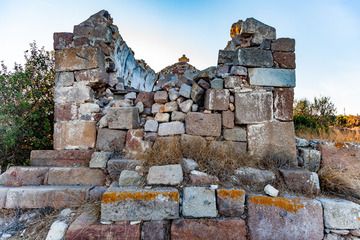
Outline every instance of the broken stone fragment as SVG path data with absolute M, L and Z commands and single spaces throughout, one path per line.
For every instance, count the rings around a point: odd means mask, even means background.
M 275 188 L 269 184 L 267 184 L 264 189 L 264 192 L 268 195 L 273 197 L 277 197 L 279 193 L 279 191 Z
M 183 101 L 183 102 L 179 104 L 179 106 L 182 112 L 186 113 L 190 112 L 193 102 L 190 98 L 189 100 Z
M 198 84 L 194 83 L 193 82 L 191 93 L 191 98 L 195 103 L 199 102 L 202 98 L 204 93 L 205 92 L 203 88 L 201 88 Z
M 125 170 L 123 170 L 120 175 L 119 178 L 119 186 L 137 186 L 141 184 L 142 177 L 141 177 L 137 171 Z
M 181 162 L 182 167 L 184 171 L 184 172 L 189 173 L 193 170 L 194 170 L 198 169 L 199 165 L 198 166 L 197 162 L 192 159 L 187 158 L 183 158 Z
M 208 175 L 207 173 L 195 170 L 192 170 L 189 176 L 191 184 L 198 185 L 207 185 L 214 184 L 218 182 L 219 182 L 219 180 L 216 176 Z
M 310 195 L 318 195 L 320 192 L 320 184 L 318 175 L 314 172 L 311 172 L 307 170 L 297 169 L 280 169 L 280 171 L 284 179 L 285 183 L 288 188 L 289 189 L 295 192 Z

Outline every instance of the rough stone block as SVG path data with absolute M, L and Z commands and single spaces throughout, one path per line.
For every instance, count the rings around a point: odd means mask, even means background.
M 154 103 L 154 93 L 152 92 L 139 92 L 135 101 L 135 104 L 139 103 L 137 102 L 141 102 L 143 103 L 145 108 L 151 108 Z
M 293 122 L 278 122 L 275 121 L 266 123 L 254 125 L 248 125 L 247 134 L 248 144 L 248 148 L 249 152 L 253 157 L 258 158 L 269 158 L 269 160 L 272 158 L 277 159 L 281 159 L 287 161 L 290 166 L 297 166 L 295 139 L 295 135 L 294 126 Z
M 110 158 L 112 156 L 112 152 L 94 152 L 91 157 L 91 159 L 89 165 L 90 168 L 98 168 L 105 169 L 107 164 L 107 162 Z
M 186 133 L 191 135 L 206 136 L 220 136 L 221 134 L 221 114 L 208 114 L 192 112 L 188 113 L 185 119 L 186 131 Z
M 244 93 L 235 93 L 235 120 L 237 124 L 245 124 L 258 123 L 272 120 L 273 110 L 273 100 L 271 92 L 248 92 Z
M 210 88 L 211 87 L 209 82 L 203 79 L 200 79 L 197 84 L 201 87 L 206 90 Z
M 271 50 L 273 51 L 290 52 L 294 52 L 295 50 L 295 39 L 287 38 L 279 38 L 275 40 L 274 40 L 271 45 Z
M 186 113 L 191 111 L 191 108 L 193 104 L 193 101 L 189 99 L 190 100 L 186 100 L 179 104 L 179 106 L 182 112 Z
M 306 170 L 298 169 L 281 169 L 280 171 L 288 188 L 289 189 L 295 192 L 311 195 L 316 195 L 320 193 L 320 184 L 318 175 L 314 172 L 311 172 Z
M 106 73 L 105 69 L 101 69 L 97 68 L 98 69 L 92 69 L 76 71 L 74 73 L 76 81 L 80 82 L 81 81 L 88 83 L 94 84 L 97 83 L 106 83 L 111 84 L 108 73 Z
M 241 23 L 240 31 L 240 35 L 245 36 L 252 36 L 251 39 L 251 45 L 260 45 L 264 40 L 268 39 L 272 40 L 276 39 L 276 29 L 259 21 L 254 18 L 247 18 L 246 20 Z
M 108 113 L 107 115 L 108 121 L 108 125 L 110 129 L 129 129 L 138 128 L 139 126 L 139 109 L 136 107 L 114 107 L 110 108 Z
M 205 103 L 204 105 L 207 110 L 222 110 L 224 111 L 228 109 L 229 104 L 229 100 L 230 94 L 229 90 L 225 89 L 208 89 L 206 92 L 205 99 Z
M 118 181 L 120 175 L 123 170 L 135 170 L 136 166 L 140 166 L 142 165 L 142 161 L 138 160 L 128 159 L 110 159 L 107 164 L 107 171 L 112 181 Z
M 183 180 L 183 173 L 182 168 L 180 164 L 173 164 L 175 165 L 154 166 L 150 167 L 147 177 L 147 183 L 150 184 L 175 185 L 176 185 L 180 184 Z
M 72 47 L 73 35 L 73 33 L 65 32 L 56 32 L 53 35 L 53 39 L 54 41 L 53 46 L 54 50 L 61 50 L 63 49 Z
M 58 167 L 56 168 L 50 168 L 48 173 L 47 180 L 47 184 L 52 185 L 95 185 L 99 186 L 104 185 L 105 181 L 105 175 L 102 169 L 92 169 L 84 167 L 73 168 L 67 167 Z
M 88 187 L 68 186 L 24 186 L 26 187 L 9 188 L 7 195 L 5 208 L 40 208 L 51 207 L 57 209 L 65 208 L 70 207 L 78 207 L 85 203 L 87 199 Z
M 158 124 L 159 125 L 157 121 L 155 120 L 149 119 L 151 120 L 147 120 L 145 123 L 144 127 L 144 131 L 153 132 L 157 132 L 158 128 Z
M 236 154 L 240 156 L 245 155 L 247 152 L 247 143 L 245 142 L 224 141 L 223 141 L 210 141 L 208 145 L 209 149 L 212 149 L 210 150 L 215 152 L 220 151 L 228 151 L 232 153 L 232 154 Z
M 3 174 L 0 175 L 0 185 L 16 187 L 18 186 L 35 185 L 43 185 L 45 182 L 46 175 L 48 172 L 48 167 L 10 167 L 10 168 L 6 170 Z
M 131 156 L 135 157 L 139 155 L 140 154 L 142 154 L 151 147 L 151 143 L 143 140 L 144 136 L 144 130 L 142 129 L 131 129 L 127 131 L 126 140 L 125 151 L 131 158 Z
M 324 223 L 326 228 L 335 229 L 360 229 L 360 218 L 359 220 L 360 212 L 360 205 L 350 201 L 342 199 L 334 199 L 320 198 L 320 200 L 324 210 Z
M 293 107 L 294 93 L 294 89 L 290 88 L 275 88 L 274 93 L 273 91 L 274 103 L 274 118 L 275 118 L 282 121 L 292 121 L 293 119 Z
M 89 69 L 100 68 L 104 68 L 104 60 L 105 58 L 103 54 L 100 49 L 93 47 L 83 47 L 79 48 L 72 48 L 60 50 L 55 51 L 55 69 L 57 72 L 66 71 L 71 71 Z
M 159 126 L 158 135 L 160 136 L 175 135 L 180 134 L 184 134 L 185 132 L 185 130 L 184 123 L 183 123 L 179 121 L 172 121 L 174 122 L 165 123 L 161 123 Z
M 217 215 L 215 192 L 216 191 L 203 187 L 184 187 L 183 192 L 183 196 L 182 215 L 186 217 L 193 217 L 197 218 L 204 217 L 216 217 Z
M 137 171 L 125 170 L 124 170 L 120 173 L 119 180 L 119 186 L 136 186 L 141 184 L 142 177 L 141 177 Z
M 244 213 L 245 197 L 245 191 L 241 189 L 229 189 L 221 188 L 216 190 L 217 202 L 217 208 L 220 215 L 226 217 L 242 217 L 240 216 Z
M 169 221 L 163 221 L 165 220 L 161 221 L 153 221 L 143 222 L 142 227 L 142 239 L 145 240 L 169 240 L 170 238 L 169 233 L 170 229 L 170 225 Z
M 68 122 L 58 122 L 54 124 L 54 150 L 73 149 L 87 149 L 95 147 L 96 135 L 96 121 L 70 121 Z
M 248 199 L 248 223 L 250 239 L 258 240 L 265 239 L 292 239 L 296 240 L 311 239 L 323 240 L 324 230 L 322 208 L 320 202 L 316 200 L 296 198 L 270 197 L 266 196 L 250 196 Z
M 167 103 L 168 99 L 168 93 L 165 91 L 157 91 L 156 93 L 155 91 L 154 98 L 155 103 L 157 103 L 162 104 Z
M 173 188 L 158 188 L 148 189 L 132 188 L 126 187 L 128 188 L 111 188 L 106 192 L 103 195 L 101 203 L 101 219 L 104 221 L 115 221 L 148 220 L 152 220 L 175 219 L 179 217 L 179 193 L 177 189 Z
M 200 101 L 203 97 L 204 91 L 205 93 L 204 89 L 197 84 L 195 83 L 193 83 L 191 93 L 191 99 L 196 103 Z
M 120 152 L 124 149 L 126 136 L 127 132 L 126 131 L 116 130 L 104 128 L 99 128 L 98 133 L 96 144 L 96 148 L 101 151 L 115 151 Z
M 81 103 L 88 102 L 95 100 L 94 99 L 94 95 L 93 91 L 90 87 L 86 85 L 86 82 L 76 82 L 72 85 L 74 86 L 64 87 L 57 87 L 55 88 L 54 97 L 55 104 Z
M 242 240 L 246 240 L 247 231 L 245 221 L 241 219 L 203 219 L 199 220 L 191 219 L 177 219 L 179 220 L 174 220 L 171 226 L 171 240 L 196 239 L 211 239 Z
M 247 68 L 242 66 L 238 66 L 234 65 L 236 66 L 232 66 L 230 71 L 230 75 L 237 76 L 247 76 L 248 72 L 247 74 Z
M 32 150 L 30 156 L 30 166 L 43 166 L 64 167 L 71 167 L 88 166 L 90 160 L 93 152 L 93 150 Z
M 74 83 L 75 78 L 74 77 L 74 73 L 72 72 L 57 72 L 55 75 L 55 86 L 58 87 L 69 87 L 73 85 Z
M 273 65 L 273 59 L 272 52 L 268 50 L 264 50 L 256 48 L 243 48 L 238 50 L 238 64 L 243 66 L 250 67 L 272 67 Z
M 300 161 L 300 166 L 304 167 L 304 168 L 310 170 L 308 171 L 316 172 L 320 169 L 321 159 L 321 152 L 317 150 L 309 148 L 304 148 L 300 147 L 302 148 L 298 148 Z
M 181 121 L 181 122 L 185 121 L 186 114 L 182 112 L 177 111 L 173 111 L 175 112 L 172 112 L 171 117 L 171 121 Z
M 174 88 L 170 88 L 172 89 L 169 89 L 168 93 L 170 101 L 175 101 L 180 95 L 178 90 Z
M 163 105 L 160 109 L 160 112 L 170 112 L 177 111 L 179 106 L 178 105 L 176 101 L 170 101 L 172 102 L 168 102 Z
M 249 189 L 251 189 L 257 191 L 262 191 L 267 184 L 269 184 L 273 183 L 276 179 L 276 177 L 274 173 L 268 170 L 262 170 L 254 168 L 248 167 L 243 167 L 236 170 L 235 171 L 235 175 L 240 185 L 241 185 Z
M 228 111 L 223 111 L 222 114 L 222 121 L 223 127 L 231 129 L 232 128 L 234 128 L 235 117 L 234 112 Z
M 169 122 L 170 118 L 170 114 L 168 113 L 164 113 L 158 112 L 157 114 L 156 112 L 155 119 L 156 121 L 161 123 L 162 122 Z
M 291 69 L 281 69 L 261 68 L 249 68 L 248 70 L 250 82 L 251 85 L 264 86 L 285 87 L 295 87 L 296 85 L 295 74 L 295 70 Z
M 78 119 L 78 108 L 76 104 L 67 103 L 65 104 L 55 104 L 54 109 L 54 118 L 55 122 L 62 121 L 69 121 Z
M 247 136 L 246 129 L 241 127 L 234 127 L 236 128 L 228 129 L 224 129 L 223 132 L 224 139 L 230 141 L 240 141 L 246 142 L 247 140 Z
M 220 78 L 216 78 L 212 80 L 211 79 L 210 85 L 211 83 L 211 88 L 214 89 L 223 89 L 224 87 L 224 80 Z
M 201 186 L 206 185 L 217 184 L 219 181 L 218 177 L 211 175 L 207 174 L 207 173 L 195 170 L 192 170 L 189 175 L 190 183 L 193 185 Z
M 190 98 L 191 94 L 191 91 L 192 87 L 186 84 L 182 84 L 180 88 L 179 93 L 180 95 L 186 98 Z
M 227 65 L 233 65 L 237 63 L 238 61 L 238 56 L 236 51 L 220 50 L 219 49 L 218 60 L 218 65 L 224 64 Z
M 279 68 L 290 69 L 294 69 L 296 68 L 295 57 L 295 53 L 291 52 L 273 52 L 273 57 L 275 66 Z
M 234 88 L 238 88 L 242 87 L 243 83 L 243 78 L 239 76 L 228 76 L 224 78 L 224 84 L 225 88 L 233 89 Z

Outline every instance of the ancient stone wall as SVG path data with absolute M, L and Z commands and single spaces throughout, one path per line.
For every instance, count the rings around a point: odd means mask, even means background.
M 291 164 L 297 165 L 292 116 L 292 110 L 295 82 L 295 40 L 287 38 L 276 39 L 276 30 L 252 18 L 237 22 L 231 28 L 231 39 L 224 50 L 219 50 L 218 65 L 200 71 L 188 63 L 189 59 L 184 56 L 177 63 L 164 69 L 157 74 L 141 60 L 135 60 L 134 54 L 121 37 L 109 14 L 105 11 L 101 11 L 79 25 L 74 26 L 74 33 L 54 33 L 54 42 L 56 65 L 55 114 L 54 149 L 96 149 L 100 151 L 113 151 L 129 153 L 140 153 L 149 148 L 157 137 L 180 135 L 192 135 L 204 137 L 208 141 L 219 141 L 232 145 L 238 152 L 247 152 L 255 157 L 264 158 L 271 156 L 287 158 Z M 129 140 L 134 141 L 136 137 L 137 144 L 132 144 Z

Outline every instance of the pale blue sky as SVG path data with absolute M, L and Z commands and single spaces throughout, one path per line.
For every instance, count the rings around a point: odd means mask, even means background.
M 278 37 L 291 37 L 296 39 L 297 77 L 296 98 L 320 96 L 330 96 L 336 104 L 339 113 L 343 113 L 345 107 L 346 113 L 360 114 L 360 0 L 305 0 L 301 1 L 283 0 L 259 0 L 255 1 L 231 0 L 124 0 L 120 1 L 68 0 L 59 1 L 51 0 L 0 0 L 0 60 L 4 60 L 9 66 L 14 62 L 23 62 L 23 52 L 28 48 L 28 44 L 34 40 L 47 49 L 52 50 L 52 32 L 72 31 L 73 27 L 101 9 L 109 10 L 122 36 L 135 53 L 137 58 L 142 58 L 156 71 L 175 62 L 182 53 L 186 53 L 190 59 L 190 63 L 200 69 L 216 64 L 218 50 L 224 48 L 229 38 L 229 30 L 232 23 L 248 17 L 254 17 L 276 28 Z

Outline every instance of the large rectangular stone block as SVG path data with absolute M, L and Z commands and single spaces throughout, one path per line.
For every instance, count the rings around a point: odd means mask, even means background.
M 92 150 L 32 150 L 30 156 L 30 166 L 52 166 L 57 167 L 84 166 L 88 166 L 91 156 L 94 151 Z
M 158 135 L 160 136 L 175 135 L 180 134 L 184 134 L 185 132 L 185 130 L 184 123 L 183 123 L 179 121 L 175 121 L 171 122 L 165 123 L 160 123 L 158 131 Z
M 113 151 L 120 152 L 124 149 L 125 145 L 125 141 L 127 133 L 126 131 L 110 129 L 105 128 L 101 128 L 100 130 L 99 128 L 96 144 L 96 149 L 102 151 Z
M 250 196 L 248 199 L 248 219 L 249 235 L 251 240 L 276 239 L 284 239 L 301 240 L 306 239 L 319 240 L 323 239 L 324 233 L 323 216 L 321 203 L 317 200 L 297 198 L 270 197 L 266 196 Z
M 54 150 L 73 149 L 87 149 L 95 147 L 96 135 L 96 121 L 70 121 L 68 122 L 58 122 L 54 124 Z
M 230 217 L 242 217 L 240 216 L 244 213 L 245 205 L 245 191 L 241 189 L 233 189 L 219 188 L 221 189 L 217 189 L 217 206 L 219 213 L 221 216 Z
M 262 86 L 286 87 L 295 87 L 296 85 L 295 70 L 291 69 L 282 69 L 260 68 L 249 68 L 248 71 L 250 82 L 251 85 Z
M 186 133 L 191 135 L 206 136 L 220 136 L 221 134 L 221 114 L 208 114 L 192 112 L 188 113 L 185 119 L 186 129 Z
M 55 51 L 55 69 L 57 72 L 66 71 L 71 71 L 88 69 L 101 68 L 105 68 L 104 62 L 105 58 L 104 55 L 99 48 L 91 47 L 83 47 L 79 48 L 71 48 L 60 50 Z
M 273 65 L 273 59 L 272 52 L 269 50 L 264 50 L 256 48 L 243 48 L 238 50 L 238 64 L 242 66 L 253 67 L 272 67 Z
M 72 85 L 74 86 L 62 87 L 56 87 L 55 89 L 54 96 L 54 100 L 56 104 L 80 103 L 89 102 L 94 100 L 94 94 L 92 89 L 88 86 L 86 82 L 77 82 Z
M 204 105 L 206 109 L 211 110 L 227 110 L 229 105 L 230 92 L 226 89 L 208 89 L 206 92 Z
M 123 188 L 111 188 L 103 194 L 101 202 L 101 218 L 103 221 L 142 220 L 152 220 L 175 219 L 179 217 L 179 191 L 175 188 L 163 188 L 143 189 L 131 187 Z
M 237 124 L 245 124 L 258 123 L 267 121 L 272 120 L 273 110 L 273 98 L 271 92 L 267 92 L 253 91 L 255 92 L 235 93 L 235 120 Z
M 75 168 L 69 167 L 57 167 L 55 168 L 50 168 L 48 173 L 47 180 L 47 185 L 92 185 L 99 186 L 104 185 L 105 181 L 105 176 L 104 172 L 100 169 L 92 169 L 85 167 L 79 167 Z
M 46 175 L 48 172 L 48 167 L 20 167 L 14 166 L 7 169 L 4 173 L 0 175 L 0 185 L 17 187 L 15 186 L 37 185 L 43 185 Z
M 182 211 L 182 215 L 186 217 L 193 217 L 197 218 L 204 217 L 217 217 L 217 213 L 215 191 L 204 187 L 185 187 L 183 190 L 183 198 Z
M 274 93 L 273 91 L 274 97 L 274 118 L 284 121 L 292 121 L 293 119 L 293 107 L 294 93 L 294 89 L 290 88 L 275 88 Z
M 297 166 L 296 154 L 295 135 L 294 126 L 293 122 L 281 122 L 273 121 L 265 123 L 253 125 L 248 125 L 247 129 L 248 147 L 249 153 L 253 156 L 257 158 L 266 158 L 270 160 L 286 160 L 289 164 L 293 166 Z
M 137 107 L 113 107 L 109 109 L 108 116 L 108 125 L 110 129 L 129 129 L 138 128 L 139 126 L 139 111 Z

